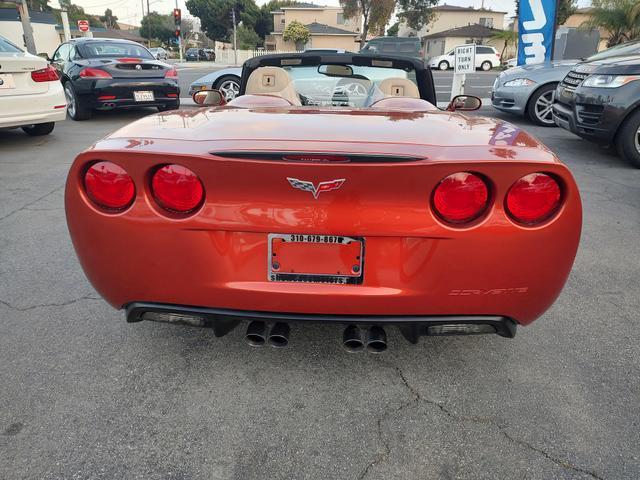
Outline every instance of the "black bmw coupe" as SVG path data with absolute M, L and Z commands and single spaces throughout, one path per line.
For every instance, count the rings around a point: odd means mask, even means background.
M 54 54 L 51 63 L 59 72 L 63 84 L 70 117 L 75 120 L 84 120 L 90 118 L 93 110 L 106 110 L 144 106 L 155 106 L 161 111 L 179 108 L 179 88 L 177 71 L 173 66 L 158 60 L 143 46 L 135 42 L 118 39 L 78 38 L 60 45 Z

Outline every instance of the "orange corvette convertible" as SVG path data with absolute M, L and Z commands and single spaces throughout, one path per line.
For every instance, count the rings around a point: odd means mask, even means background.
M 422 336 L 492 333 L 512 338 L 518 325 L 530 324 L 550 307 L 561 291 L 574 261 L 581 230 L 581 202 L 576 184 L 568 168 L 532 136 L 505 122 L 461 113 L 481 106 L 477 97 L 456 97 L 445 110 L 437 109 L 432 75 L 421 62 L 409 58 L 312 51 L 300 54 L 267 55 L 248 60 L 243 67 L 240 96 L 226 104 L 218 91 L 200 91 L 193 96 L 200 107 L 145 117 L 107 136 L 74 159 L 66 184 L 66 214 L 72 240 L 84 271 L 97 291 L 115 308 L 125 310 L 128 323 L 147 320 L 213 328 L 216 335 L 223 336 L 244 321 L 248 322 L 246 337 L 251 345 L 286 346 L 291 322 L 332 322 L 344 326 L 343 343 L 349 351 L 383 352 L 387 345 L 386 326 L 397 326 L 406 339 L 414 343 Z

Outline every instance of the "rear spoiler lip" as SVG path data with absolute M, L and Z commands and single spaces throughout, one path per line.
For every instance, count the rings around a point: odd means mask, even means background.
M 376 154 L 347 152 L 295 151 L 275 151 L 267 150 L 263 151 L 253 150 L 230 150 L 226 151 L 218 151 L 208 152 L 212 155 L 220 158 L 263 161 L 272 161 L 296 163 L 318 163 L 322 164 L 345 163 L 401 163 L 416 162 L 428 160 L 428 157 L 422 156 L 395 154 Z M 322 160 L 322 157 L 342 157 L 347 159 L 342 161 Z M 315 161 L 314 156 L 321 157 Z M 304 157 L 301 159 L 296 159 L 292 157 Z

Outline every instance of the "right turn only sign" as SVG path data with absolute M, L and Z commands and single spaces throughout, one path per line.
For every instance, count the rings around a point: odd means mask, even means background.
M 454 74 L 460 74 L 475 73 L 475 44 L 469 44 L 467 45 L 459 46 L 455 48 L 455 53 Z

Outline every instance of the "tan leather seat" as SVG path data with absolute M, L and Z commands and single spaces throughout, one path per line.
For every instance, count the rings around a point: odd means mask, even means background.
M 379 88 L 383 93 L 385 97 L 406 97 L 419 99 L 420 97 L 419 91 L 416 85 L 411 81 L 405 78 L 395 77 L 385 79 L 379 84 Z
M 284 68 L 267 66 L 269 67 L 260 67 L 253 71 L 247 80 L 247 84 L 245 94 L 264 95 L 275 95 L 285 99 L 295 106 L 301 106 L 300 99 L 289 75 Z

